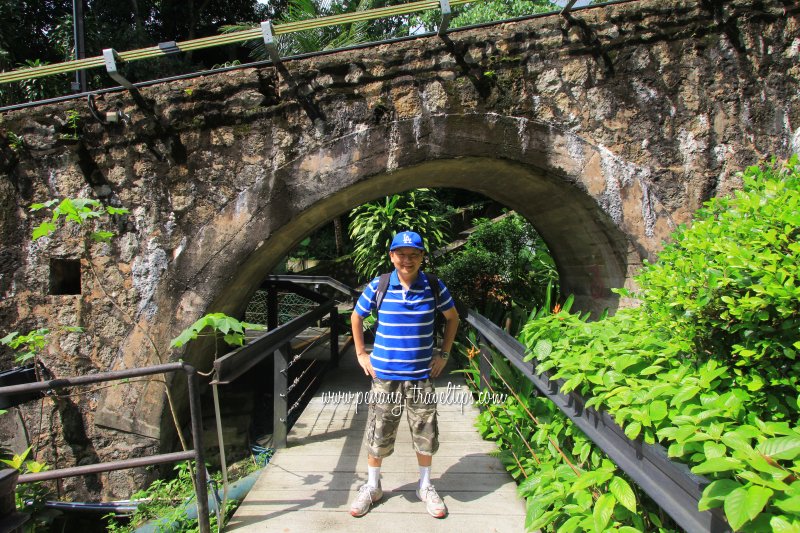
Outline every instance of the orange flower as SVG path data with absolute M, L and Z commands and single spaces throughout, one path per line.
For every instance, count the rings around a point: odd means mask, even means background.
M 470 360 L 471 360 L 478 355 L 480 351 L 478 347 L 477 346 L 473 346 L 467 350 L 467 355 Z
M 556 304 L 553 309 L 553 314 L 558 314 L 561 310 L 562 308 L 560 303 L 556 303 Z

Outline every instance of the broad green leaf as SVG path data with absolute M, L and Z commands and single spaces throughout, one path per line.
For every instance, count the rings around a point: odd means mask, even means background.
M 800 455 L 800 436 L 785 436 L 783 437 L 771 438 L 759 444 L 755 449 L 760 453 L 773 459 L 788 460 L 793 460 Z
M 740 432 L 728 432 L 721 437 L 722 442 L 727 446 L 733 450 L 747 453 L 752 451 L 749 439 L 745 438 Z
M 763 487 L 767 487 L 776 491 L 785 492 L 789 490 L 791 487 L 782 481 L 775 479 L 770 474 L 768 478 L 749 470 L 745 470 L 737 472 L 737 476 L 741 479 Z M 779 477 L 785 477 L 789 473 L 784 473 Z
M 227 334 L 231 331 L 241 331 L 241 327 L 237 319 L 235 319 L 226 315 L 217 318 L 214 325 L 215 328 L 224 334 Z
M 37 203 L 31 204 L 30 209 L 30 211 L 36 211 L 45 208 L 50 208 L 54 205 L 55 205 L 60 201 L 57 199 L 52 199 L 44 203 Z
M 573 516 L 566 521 L 558 528 L 557 533 L 574 533 L 579 531 L 579 525 L 583 517 L 581 516 Z
M 594 531 L 597 533 L 604 531 L 613 513 L 616 504 L 616 500 L 612 494 L 604 493 L 598 499 L 595 504 L 593 511 L 593 519 Z
M 692 472 L 698 474 L 708 474 L 740 469 L 744 464 L 743 462 L 732 457 L 719 457 L 707 460 L 695 466 L 691 470 Z
M 128 214 L 129 210 L 126 208 L 117 208 L 112 206 L 108 206 L 107 205 L 106 210 L 110 215 L 119 215 Z
M 518 494 L 522 497 L 533 496 L 534 491 L 537 489 L 542 482 L 541 476 L 530 476 L 523 481 L 518 485 L 517 490 Z
M 627 437 L 632 440 L 636 439 L 640 433 L 643 425 L 639 422 L 633 422 L 626 426 L 624 432 Z
M 97 242 L 106 242 L 110 241 L 113 236 L 114 238 L 115 233 L 108 231 L 104 231 L 96 231 L 91 233 L 90 238 Z
M 526 517 L 526 531 L 529 531 L 543 528 L 555 519 L 560 511 L 554 510 L 546 512 L 537 518 L 528 521 Z
M 592 486 L 603 483 L 613 476 L 612 474 L 596 470 L 595 471 L 585 472 L 574 482 L 570 488 L 570 492 L 574 492 L 591 487 Z
M 781 516 L 773 516 L 770 520 L 770 526 L 773 533 L 800 533 L 800 525 L 794 524 L 788 521 L 785 517 Z
M 10 345 L 10 344 L 19 334 L 19 332 L 11 332 L 4 337 L 0 339 L 0 343 L 4 344 L 5 345 Z
M 772 503 L 779 508 L 783 511 L 789 513 L 800 513 L 800 496 L 793 496 L 780 500 L 776 500 Z
M 727 479 L 722 479 L 710 483 L 704 490 L 701 498 L 698 504 L 698 510 L 703 511 L 720 506 L 727 496 L 736 489 L 742 488 L 741 484 L 733 480 Z
M 754 470 L 767 474 L 774 479 L 779 480 L 783 479 L 788 475 L 787 471 L 779 467 L 775 466 L 765 459 L 765 457 L 755 452 L 744 454 L 737 452 L 737 455 L 743 458 L 746 463 Z
M 742 487 L 731 492 L 725 499 L 723 508 L 727 519 L 730 525 L 734 531 L 738 531 L 750 518 L 749 516 L 747 503 L 748 497 L 748 491 Z
M 181 332 L 178 336 L 172 339 L 170 343 L 170 347 L 181 347 L 188 342 L 197 338 L 198 332 L 191 328 L 187 328 Z
M 552 344 L 549 340 L 545 339 L 540 339 L 534 347 L 533 351 L 534 355 L 537 359 L 542 360 L 547 359 L 550 355 L 553 348 Z
M 681 388 L 678 393 L 671 399 L 670 405 L 674 406 L 678 406 L 693 398 L 700 390 L 700 388 L 694 385 Z
M 667 417 L 668 411 L 668 407 L 666 402 L 662 400 L 658 400 L 650 403 L 650 416 L 651 420 L 656 421 L 662 420 Z
M 609 489 L 619 503 L 632 512 L 636 514 L 636 499 L 633 491 L 627 481 L 615 475 L 609 483 Z
M 713 442 L 714 441 L 705 441 L 703 448 L 706 458 L 709 459 L 725 456 L 728 449 L 725 445 Z
M 244 336 L 239 333 L 231 333 L 223 336 L 223 340 L 228 344 L 234 346 L 244 346 Z
M 574 494 L 575 501 L 580 509 L 587 512 L 591 509 L 594 502 L 592 496 L 591 492 L 588 490 L 581 490 Z
M 47 236 L 54 232 L 56 228 L 56 225 L 48 221 L 44 221 L 32 231 L 32 240 L 36 241 L 37 240 L 42 237 Z
M 655 374 L 663 370 L 663 367 L 659 365 L 653 365 L 643 369 L 640 373 L 640 375 L 646 376 L 650 375 Z
M 761 512 L 774 492 L 770 489 L 758 486 L 752 486 L 747 489 L 747 510 L 750 520 L 755 519 Z

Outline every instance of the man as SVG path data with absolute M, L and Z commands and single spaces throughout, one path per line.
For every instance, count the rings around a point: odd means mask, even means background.
M 459 317 L 447 288 L 439 281 L 436 288 L 431 286 L 425 273 L 420 271 L 425 251 L 421 236 L 414 232 L 407 231 L 396 234 L 391 244 L 389 254 L 395 270 L 391 274 L 386 292 L 378 310 L 377 331 L 372 354 L 367 353 L 364 346 L 363 321 L 376 306 L 376 295 L 380 278 L 373 279 L 360 297 L 352 315 L 352 333 L 358 361 L 365 374 L 373 378 L 367 428 L 368 482 L 361 487 L 351 507 L 351 516 L 363 516 L 383 494 L 380 482 L 381 460 L 393 453 L 395 439 L 404 404 L 408 411 L 407 415 L 420 472 L 419 486 L 416 492 L 432 516 L 442 519 L 448 512 L 430 480 L 432 457 L 439 447 L 435 392 L 432 379 L 438 376 L 445 366 L 457 331 Z M 441 349 L 434 355 L 434 320 L 436 311 L 433 290 L 438 290 L 438 308 L 444 315 L 446 322 Z

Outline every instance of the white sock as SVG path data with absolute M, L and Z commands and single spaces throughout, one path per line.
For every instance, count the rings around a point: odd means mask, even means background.
M 368 484 L 374 488 L 380 488 L 380 466 L 376 467 L 368 466 Z
M 429 466 L 419 466 L 420 475 L 420 479 L 419 486 L 420 490 L 425 487 L 431 485 L 430 479 L 431 467 Z

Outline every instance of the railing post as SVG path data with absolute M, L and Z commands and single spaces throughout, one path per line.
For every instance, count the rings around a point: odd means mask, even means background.
M 483 335 L 479 335 L 479 362 L 480 380 L 479 384 L 481 392 L 483 389 L 490 390 L 491 382 L 491 367 L 489 359 L 491 353 L 486 349 L 487 341 Z
M 11 533 L 22 533 L 24 524 L 28 521 L 29 515 L 16 512 L 15 491 L 17 479 L 19 475 L 18 471 L 14 469 L 3 469 L 0 473 L 0 531 Z
M 290 343 L 287 343 L 275 350 L 274 355 L 274 406 L 273 429 L 273 447 L 277 449 L 287 447 L 288 419 L 288 379 L 289 367 Z
M 339 364 L 339 335 L 338 312 L 338 308 L 334 306 L 330 316 L 330 339 L 331 361 L 331 365 L 333 368 L 337 368 Z
M 267 293 L 267 330 L 275 330 L 278 326 L 278 291 L 276 284 L 270 283 Z
M 206 474 L 206 467 L 204 459 L 204 449 L 202 439 L 202 417 L 199 396 L 199 390 L 197 374 L 193 367 L 186 364 L 185 368 L 187 375 L 193 445 L 195 454 L 195 471 L 197 510 L 200 533 L 210 533 L 207 481 Z

